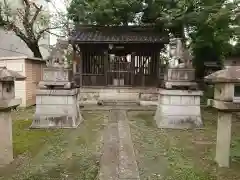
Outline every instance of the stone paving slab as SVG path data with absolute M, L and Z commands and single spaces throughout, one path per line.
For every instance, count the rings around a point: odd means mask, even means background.
M 118 122 L 119 142 L 119 179 L 123 180 L 124 179 L 129 179 L 127 180 L 133 179 L 138 180 L 140 179 L 138 169 L 136 160 L 133 146 L 131 138 L 130 129 L 128 122 L 126 111 L 122 110 L 119 110 L 118 113 Z
M 118 129 L 118 125 L 116 115 L 117 115 L 115 111 L 110 111 L 108 120 L 108 125 L 105 131 L 104 137 L 103 152 L 100 162 L 100 167 L 99 180 L 118 180 L 118 160 L 119 148 L 118 146 L 119 142 Z
M 131 138 L 130 129 L 128 122 L 126 111 L 117 109 L 113 109 L 109 111 L 108 125 L 105 131 L 104 138 L 103 152 L 100 163 L 100 169 L 99 180 L 138 180 L 140 179 L 137 165 L 136 161 L 132 142 Z

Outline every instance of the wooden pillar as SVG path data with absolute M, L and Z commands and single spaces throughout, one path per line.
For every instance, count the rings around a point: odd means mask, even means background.
M 135 69 L 135 53 L 132 53 L 131 56 L 131 85 L 133 86 L 134 85 L 134 81 Z
M 77 64 L 77 59 L 76 50 L 73 50 L 72 62 L 72 66 L 73 74 L 76 74 L 77 72 L 76 66 Z
M 80 52 L 80 58 L 79 59 L 80 63 L 79 61 L 80 65 L 79 69 L 80 79 L 80 83 L 79 84 L 81 88 L 83 84 L 83 59 L 84 61 L 83 56 L 83 52 Z
M 157 86 L 161 83 L 159 82 L 160 80 L 160 64 L 161 66 L 160 57 L 160 52 L 156 51 L 158 52 L 153 53 L 155 54 L 156 66 L 156 70 L 155 68 L 156 74 L 156 82 L 157 80 L 156 84 Z
M 216 162 L 218 163 L 219 167 L 229 167 L 230 148 L 231 140 L 231 130 L 232 118 L 232 114 L 231 112 L 227 112 L 219 111 L 218 113 L 218 117 L 217 134 L 216 153 Z
M 107 87 L 108 83 L 108 78 L 109 64 L 108 51 L 104 51 L 104 68 L 105 76 L 104 74 L 105 78 L 105 84 Z
M 141 69 L 142 73 L 141 71 L 142 75 L 142 87 L 146 86 L 145 85 L 145 74 L 144 73 L 145 69 L 144 65 L 145 66 L 144 62 L 145 54 L 144 53 L 140 53 L 140 58 L 141 64 L 140 62 L 141 66 Z

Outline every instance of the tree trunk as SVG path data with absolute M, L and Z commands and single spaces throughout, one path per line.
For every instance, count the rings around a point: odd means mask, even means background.
M 34 57 L 39 58 L 43 59 L 42 58 L 42 54 L 41 54 L 39 46 L 37 42 L 32 42 L 34 43 L 28 43 L 27 45 L 33 53 Z

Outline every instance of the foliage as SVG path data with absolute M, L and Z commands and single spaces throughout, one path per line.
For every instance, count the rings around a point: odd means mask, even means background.
M 181 37 L 184 41 L 188 40 L 191 42 L 190 47 L 192 50 L 194 57 L 194 64 L 196 68 L 197 77 L 202 77 L 204 72 L 204 61 L 216 61 L 220 63 L 228 53 L 229 47 L 228 49 L 230 39 L 239 35 L 239 4 L 234 1 L 229 2 L 225 0 L 214 0 L 208 1 L 188 0 L 170 1 L 158 0 L 154 1 L 152 0 L 147 0 L 148 4 L 142 19 L 145 23 L 165 24 L 163 25 L 176 37 Z
M 73 20 L 76 23 L 90 24 L 111 25 L 128 25 L 128 23 L 132 23 L 135 22 L 136 14 L 142 12 L 143 6 L 142 0 L 72 0 L 72 1 L 69 8 L 68 7 L 69 18 Z
M 212 7 L 210 11 L 204 12 L 205 18 L 203 18 L 203 23 L 195 25 L 195 31 L 190 33 L 190 35 L 192 42 L 191 46 L 193 50 L 194 57 L 194 62 L 196 69 L 197 77 L 201 78 L 204 74 L 204 61 L 214 61 L 222 64 L 223 61 L 228 53 L 228 48 L 230 39 L 234 36 L 235 32 L 231 25 L 235 24 L 235 19 L 231 17 L 233 17 L 234 10 L 235 6 L 231 3 L 226 4 L 226 2 L 224 1 L 219 2 L 219 0 L 215 0 L 201 5 L 203 9 L 207 9 L 208 6 Z
M 234 45 L 230 45 L 226 48 L 228 48 L 227 51 L 227 56 L 232 57 L 240 57 L 240 42 L 238 42 Z

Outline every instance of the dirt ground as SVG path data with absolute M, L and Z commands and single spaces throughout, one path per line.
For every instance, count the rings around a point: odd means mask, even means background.
M 217 112 L 212 109 L 202 109 L 203 116 L 204 128 L 200 130 L 161 130 L 157 128 L 153 119 L 154 112 L 130 112 L 128 113 L 133 141 L 141 179 L 144 180 L 228 180 L 239 180 L 240 178 L 240 131 L 239 132 L 240 125 L 240 121 L 234 120 L 233 125 L 233 136 L 231 152 L 231 168 L 218 168 L 214 160 L 215 154 L 215 150 L 217 119 Z
M 30 125 L 34 110 L 30 108 L 26 110 L 22 110 L 12 113 L 14 118 L 13 127 L 13 135 L 14 153 L 15 159 L 13 163 L 1 169 L 0 170 L 0 179 L 5 180 L 63 180 L 67 179 L 76 180 L 92 180 L 97 178 L 99 170 L 99 161 L 101 153 L 103 131 L 105 124 L 105 115 L 101 112 L 84 112 L 83 116 L 86 120 L 77 129 L 55 130 L 32 130 L 28 129 Z

